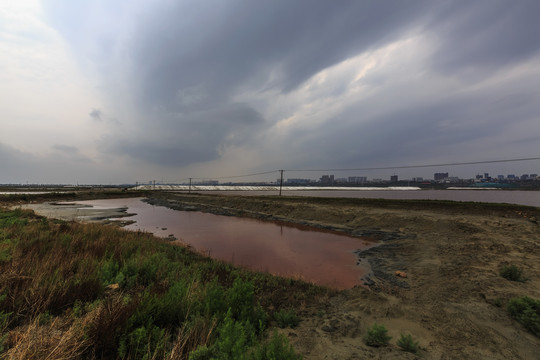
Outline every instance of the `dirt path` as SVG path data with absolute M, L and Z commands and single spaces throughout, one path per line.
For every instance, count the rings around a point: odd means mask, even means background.
M 384 244 L 375 251 L 359 254 L 374 266 L 373 284 L 368 288 L 359 287 L 342 292 L 318 308 L 306 308 L 301 315 L 303 320 L 298 328 L 284 330 L 297 350 L 307 359 L 415 359 L 415 355 L 401 351 L 395 344 L 401 333 L 409 333 L 420 342 L 422 359 L 538 359 L 540 340 L 507 315 L 506 304 L 510 298 L 525 295 L 540 300 L 540 208 L 419 201 L 406 202 L 373 200 L 219 196 L 167 194 L 153 201 L 175 208 L 207 211 L 222 214 L 301 223 L 380 239 Z M 374 348 L 364 345 L 362 338 L 374 322 L 384 324 L 393 338 L 389 347 Z M 529 280 L 525 282 L 511 282 L 499 276 L 500 267 L 511 264 L 521 267 Z M 393 273 L 398 270 L 406 272 L 407 279 L 397 278 Z

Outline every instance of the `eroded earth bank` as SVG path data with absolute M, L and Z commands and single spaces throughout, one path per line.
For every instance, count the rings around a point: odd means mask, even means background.
M 152 195 L 151 202 L 177 209 L 205 211 L 218 214 L 300 223 L 378 239 L 382 245 L 358 256 L 368 260 L 374 269 L 370 287 L 358 287 L 344 291 L 316 306 L 306 306 L 301 313 L 302 321 L 297 328 L 284 330 L 297 350 L 307 359 L 362 359 L 367 358 L 394 359 L 410 358 L 443 359 L 536 359 L 540 348 L 540 340 L 508 315 L 506 305 L 511 298 L 525 296 L 540 300 L 540 209 L 516 206 L 426 201 L 400 201 L 290 197 L 252 197 L 187 194 Z M 374 322 L 385 325 L 392 337 L 389 347 L 372 348 L 361 340 Z M 422 350 L 419 355 L 403 352 L 395 344 L 401 333 L 411 334 L 420 344 Z M 522 269 L 527 281 L 509 281 L 499 275 L 500 268 L 513 264 Z M 407 278 L 395 277 L 395 271 L 406 272 Z

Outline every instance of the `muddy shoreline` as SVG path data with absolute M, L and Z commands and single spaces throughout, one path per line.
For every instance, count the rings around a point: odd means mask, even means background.
M 295 224 L 320 229 L 344 233 L 356 237 L 360 237 L 374 239 L 378 241 L 385 241 L 401 239 L 408 237 L 408 235 L 396 232 L 365 228 L 359 229 L 333 224 L 325 224 L 268 213 L 254 211 L 211 204 L 200 203 L 189 201 L 183 201 L 164 198 L 151 197 L 143 200 L 153 206 L 164 206 L 174 210 L 185 211 L 200 211 L 225 216 L 247 217 L 259 220 Z
M 199 211 L 224 216 L 248 217 L 258 220 L 305 226 L 322 230 L 343 233 L 351 236 L 371 239 L 385 243 L 366 250 L 358 250 L 354 252 L 358 257 L 358 265 L 366 260 L 369 265 L 371 272 L 362 278 L 364 285 L 368 286 L 375 290 L 379 290 L 376 283 L 375 278 L 383 279 L 395 286 L 406 288 L 409 286 L 407 282 L 397 279 L 392 273 L 393 271 L 383 259 L 384 258 L 392 257 L 395 251 L 399 251 L 399 245 L 394 241 L 415 236 L 397 232 L 366 228 L 360 229 L 329 224 L 324 224 L 272 214 L 236 208 L 190 201 L 151 197 L 142 200 L 154 206 L 163 206 L 174 210 L 183 211 Z
M 365 236 L 378 240 L 381 245 L 359 253 L 359 260 L 369 262 L 373 270 L 369 288 L 357 287 L 341 292 L 321 308 L 305 308 L 299 328 L 283 331 L 306 359 L 416 359 L 415 355 L 401 351 L 395 344 L 401 333 L 409 333 L 418 340 L 422 349 L 420 357 L 426 359 L 534 359 L 540 346 L 540 340 L 507 315 L 506 305 L 512 297 L 523 296 L 540 299 L 540 208 L 499 204 L 461 203 L 442 201 L 389 201 L 377 199 L 342 199 L 283 197 L 252 197 L 187 194 L 156 194 L 150 201 L 155 204 L 184 210 L 205 211 L 222 215 L 251 217 L 263 220 L 282 221 L 342 232 L 355 236 Z M 385 325 L 393 339 L 393 345 L 383 348 L 370 348 L 363 343 L 362 336 L 374 322 Z M 516 265 L 524 271 L 529 280 L 525 282 L 508 281 L 499 275 L 501 267 L 509 264 Z M 396 276 L 396 270 L 406 274 L 406 279 Z

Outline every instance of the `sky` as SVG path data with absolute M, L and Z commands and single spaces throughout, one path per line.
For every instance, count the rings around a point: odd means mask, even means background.
M 271 174 L 238 178 L 242 181 L 275 180 L 279 169 L 286 169 L 286 178 L 318 178 L 323 174 L 385 178 L 396 173 L 401 179 L 416 176 L 432 178 L 434 172 L 449 172 L 451 176 L 472 177 L 477 173 L 504 174 L 540 173 L 540 160 L 411 169 L 397 168 L 403 166 L 540 157 L 540 3 L 536 0 L 399 1 L 315 0 L 210 0 L 200 1 L 170 0 L 0 0 L 0 183 L 118 184 L 153 181 L 176 182 L 192 177 L 212 179 L 265 172 Z M 361 169 L 373 167 L 397 167 L 389 170 L 303 172 L 299 169 Z

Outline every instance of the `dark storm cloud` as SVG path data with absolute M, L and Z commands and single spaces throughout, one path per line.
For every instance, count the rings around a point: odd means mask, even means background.
M 456 94 L 433 99 L 426 103 L 411 103 L 409 107 L 396 109 L 389 105 L 389 110 L 379 116 L 357 120 L 364 110 L 369 108 L 369 102 L 361 102 L 355 106 L 348 108 L 313 134 L 296 133 L 295 151 L 310 149 L 313 161 L 309 166 L 316 168 L 326 168 L 349 167 L 353 164 L 357 167 L 368 167 L 417 164 L 426 163 L 426 159 L 433 157 L 450 162 L 456 162 L 469 160 L 522 157 L 524 149 L 528 155 L 536 148 L 530 146 L 539 144 L 537 136 L 530 136 L 529 129 L 519 124 L 529 121 L 536 122 L 540 111 L 540 105 L 535 99 L 535 95 L 529 93 L 527 85 L 523 89 L 515 88 L 515 84 L 507 83 L 507 87 L 512 89 L 489 89 L 474 93 Z M 512 131 L 521 133 L 519 145 L 504 136 Z
M 211 1 L 201 2 L 195 7 L 192 3 L 172 2 L 162 7 L 156 7 L 146 15 L 146 21 L 139 24 L 132 46 L 131 58 L 140 83 L 138 97 L 144 103 L 159 104 L 169 109 L 183 110 L 177 98 L 178 91 L 188 90 L 201 85 L 206 89 L 205 100 L 198 105 L 203 107 L 228 100 L 235 87 L 246 85 L 259 90 L 266 86 L 288 92 L 319 71 L 367 49 L 374 48 L 395 39 L 402 34 L 424 11 L 425 2 L 336 1 L 237 1 Z
M 237 91 L 259 91 L 272 89 L 285 94 L 321 70 L 368 49 L 372 49 L 399 38 L 424 11 L 420 11 L 426 3 L 421 1 L 411 3 L 397 2 L 393 3 L 346 1 L 282 1 L 260 2 L 238 0 L 225 2 L 219 1 L 200 2 L 195 6 L 189 2 L 169 2 L 149 8 L 142 21 L 136 24 L 133 37 L 128 40 L 130 77 L 135 80 L 134 95 L 141 119 L 136 126 L 141 130 L 137 142 L 114 135 L 115 141 L 106 148 L 154 163 L 182 166 L 192 163 L 217 159 L 221 148 L 229 144 L 241 145 L 262 131 L 261 118 L 251 106 L 235 104 L 233 98 Z M 245 113 L 237 117 L 246 121 L 242 124 L 227 119 L 231 107 L 243 107 Z M 160 133 L 164 138 L 175 137 L 178 142 L 147 139 L 147 133 Z M 248 126 L 252 117 L 258 120 L 260 126 Z
M 540 22 L 538 18 L 540 11 L 540 2 L 533 0 L 516 1 L 496 0 L 482 0 L 480 1 L 453 1 L 445 2 L 427 26 L 426 31 L 433 31 L 436 39 L 439 43 L 439 48 L 433 59 L 433 66 L 445 72 L 451 72 L 469 69 L 482 72 L 494 70 L 513 63 L 522 61 L 538 53 L 540 48 Z
M 282 119 L 266 117 L 264 109 L 274 99 L 263 96 L 262 104 L 238 103 L 238 94 L 272 93 L 282 97 L 290 95 L 315 74 L 345 60 L 412 36 L 425 37 L 429 43 L 427 59 L 421 59 L 426 82 L 413 84 L 390 101 L 405 102 L 423 86 L 436 89 L 421 101 L 413 101 L 409 107 L 398 109 L 381 102 L 391 90 L 395 79 L 382 72 L 363 80 L 366 88 L 385 88 L 374 101 L 382 104 L 375 117 L 357 117 L 372 105 L 360 98 L 357 103 L 346 105 L 334 119 L 314 124 L 307 132 L 287 133 L 277 152 L 290 155 L 283 159 L 292 163 L 296 157 L 305 161 L 306 157 L 297 155 L 309 152 L 314 164 L 322 163 L 331 167 L 355 165 L 359 162 L 375 164 L 446 155 L 450 148 L 455 150 L 454 157 L 466 155 L 464 151 L 476 143 L 480 152 L 509 129 L 510 121 L 528 121 L 539 113 L 537 104 L 538 86 L 531 81 L 516 84 L 511 92 L 496 83 L 478 93 L 458 95 L 444 92 L 445 86 L 437 87 L 441 72 L 449 83 L 459 81 L 461 87 L 468 89 L 496 74 L 500 70 L 521 64 L 537 55 L 540 47 L 539 2 L 490 0 L 466 1 L 364 1 L 348 0 L 326 1 L 303 0 L 293 1 L 210 0 L 201 2 L 181 1 L 151 1 L 131 5 L 102 1 L 100 11 L 92 12 L 89 3 L 81 9 L 77 2 L 58 1 L 53 5 L 47 5 L 53 20 L 80 57 L 86 56 L 94 61 L 108 87 L 125 96 L 134 109 L 132 120 L 122 116 L 122 127 L 115 128 L 99 145 L 102 151 L 167 166 L 181 166 L 218 159 L 224 147 L 245 145 L 252 148 L 265 144 L 264 132 Z M 343 80 L 343 85 L 328 90 L 327 98 L 342 96 L 348 89 L 349 80 Z M 89 115 L 96 120 L 103 119 L 101 111 L 95 108 Z M 127 79 L 125 87 L 115 89 L 118 78 Z M 305 104 L 291 104 L 291 114 Z M 98 16 L 104 9 L 108 9 L 104 17 Z
M 261 115 L 252 109 L 242 104 L 233 104 L 221 108 L 184 114 L 174 113 L 166 114 L 158 113 L 159 119 L 158 123 L 161 128 L 153 129 L 148 126 L 148 132 L 145 137 L 139 134 L 134 137 L 116 136 L 104 139 L 101 144 L 102 151 L 106 152 L 110 151 L 155 164 L 167 166 L 184 166 L 189 164 L 214 160 L 219 157 L 220 150 L 225 146 L 232 144 L 240 144 L 247 139 L 249 134 L 262 126 L 263 122 Z

